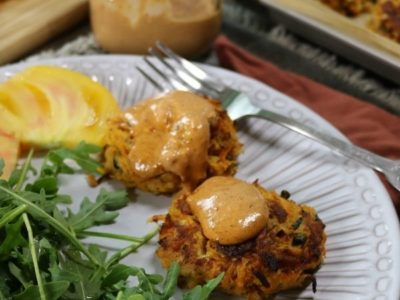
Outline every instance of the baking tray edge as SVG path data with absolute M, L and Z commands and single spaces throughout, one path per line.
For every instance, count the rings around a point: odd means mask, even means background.
M 385 52 L 375 49 L 368 45 L 351 37 L 341 33 L 333 29 L 328 26 L 294 11 L 288 10 L 271 0 L 259 0 L 259 2 L 271 10 L 270 16 L 274 22 L 282 24 L 295 33 L 312 42 L 326 48 L 367 69 L 378 74 L 383 77 L 400 85 L 400 59 Z

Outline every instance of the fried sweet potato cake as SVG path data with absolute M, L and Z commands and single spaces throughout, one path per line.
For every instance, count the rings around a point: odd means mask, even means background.
M 129 187 L 134 187 L 157 194 L 162 193 L 175 193 L 185 186 L 191 189 L 195 187 L 205 179 L 215 175 L 232 175 L 236 173 L 237 157 L 241 151 L 241 145 L 238 140 L 234 124 L 223 109 L 219 102 L 201 97 L 188 92 L 175 91 L 158 97 L 140 102 L 109 121 L 109 129 L 106 135 L 103 155 L 106 174 L 125 183 Z
M 370 9 L 375 0 L 320 0 L 323 2 L 328 5 L 335 10 L 345 15 L 350 16 L 356 16 Z
M 267 224 L 253 238 L 237 244 L 225 245 L 207 238 L 198 218 L 194 215 L 188 200 L 192 196 L 183 193 L 175 197 L 162 226 L 159 239 L 159 247 L 156 253 L 160 260 L 163 267 L 168 268 L 174 260 L 181 266 L 179 284 L 181 288 L 192 288 L 198 284 L 202 284 L 225 271 L 224 277 L 218 288 L 224 292 L 245 297 L 252 300 L 265 299 L 274 294 L 284 290 L 301 287 L 312 283 L 315 290 L 316 282 L 313 274 L 318 270 L 324 259 L 326 236 L 324 232 L 324 225 L 313 208 L 305 205 L 299 205 L 288 199 L 290 195 L 286 191 L 279 195 L 274 192 L 268 191 L 255 183 L 253 184 L 268 206 L 268 217 Z M 220 206 L 217 213 L 223 213 Z
M 372 11 L 372 15 L 370 24 L 371 28 L 377 32 L 386 36 L 395 41 L 400 43 L 400 0 L 380 0 L 374 7 Z

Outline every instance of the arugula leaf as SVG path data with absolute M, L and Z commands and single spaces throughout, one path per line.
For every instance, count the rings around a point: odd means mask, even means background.
M 5 165 L 5 163 L 3 158 L 0 158 L 0 176 L 4 175 L 3 174 L 3 172 Z
M 82 170 L 91 174 L 102 174 L 103 172 L 102 166 L 99 162 L 94 156 L 98 154 L 102 151 L 102 148 L 97 146 L 88 144 L 81 142 L 76 147 L 72 149 L 62 148 L 51 150 L 48 155 L 48 159 L 52 162 L 58 167 L 57 170 L 58 172 L 69 173 L 73 173 L 73 169 L 64 162 L 69 159 L 74 161 L 80 166 Z
M 49 271 L 51 275 L 51 279 L 54 281 L 61 281 L 76 282 L 78 278 L 76 273 L 63 269 L 61 267 L 58 263 L 58 261 L 53 261 L 49 264 L 51 264 Z
M 126 191 L 122 190 L 118 191 L 109 191 L 102 189 L 97 197 L 95 202 L 91 202 L 87 197 L 81 203 L 79 212 L 75 214 L 70 211 L 67 221 L 74 230 L 76 232 L 82 231 L 90 227 L 97 225 L 109 224 L 113 222 L 119 214 L 115 210 L 126 206 L 129 200 Z
M 51 300 L 55 300 L 60 298 L 65 292 L 68 288 L 69 286 L 69 282 L 67 281 L 52 281 L 54 282 L 46 283 L 45 282 L 44 287 L 46 295 L 46 299 Z M 40 298 L 39 287 L 35 285 L 31 285 L 21 293 L 13 297 L 14 300 L 27 300 L 38 299 Z
M 36 177 L 37 173 L 36 169 L 32 166 L 31 161 L 33 153 L 33 151 L 30 151 L 28 155 L 27 159 L 24 164 L 20 167 L 15 168 L 12 172 L 8 180 L 8 186 L 11 188 L 15 188 L 19 190 L 18 184 L 26 180 L 27 173 L 30 172 Z
M 8 180 L 0 180 L 0 300 L 18 299 L 69 300 L 89 299 L 114 300 L 167 300 L 174 294 L 179 274 L 179 265 L 173 264 L 164 278 L 158 274 L 149 274 L 142 268 L 120 264 L 121 260 L 135 252 L 158 233 L 158 227 L 141 237 L 133 237 L 116 233 L 85 230 L 95 226 L 113 223 L 118 215 L 118 210 L 126 206 L 129 201 L 126 190 L 114 191 L 101 190 L 94 201 L 84 198 L 78 212 L 72 212 L 69 206 L 72 202 L 71 196 L 59 194 L 60 183 L 57 177 L 61 174 L 72 174 L 77 171 L 95 174 L 102 174 L 101 164 L 95 159 L 101 150 L 99 147 L 82 143 L 73 149 L 56 149 L 48 152 L 38 173 L 31 163 L 33 152 L 31 151 L 23 165 L 15 169 Z M 88 236 L 95 236 L 122 240 L 132 242 L 127 247 L 117 250 L 111 255 L 97 244 L 85 245 L 80 239 Z M 0 159 L 0 172 L 3 167 Z M 137 281 L 131 281 L 134 276 Z
M 22 169 L 18 168 L 16 169 L 14 169 L 10 175 L 9 179 L 8 180 L 8 186 L 11 188 L 13 188 L 17 183 L 23 172 Z
M 102 251 L 100 247 L 98 245 L 92 244 L 88 247 L 89 252 L 95 257 L 96 257 L 97 261 L 102 265 L 105 263 L 108 255 L 107 251 Z
M 19 218 L 16 222 L 7 224 L 5 228 L 6 235 L 5 233 L 5 238 L 0 245 L 0 260 L 4 260 L 8 259 L 13 249 L 22 246 L 22 247 L 27 245 L 27 243 L 26 239 L 22 236 L 21 231 L 21 230 L 23 223 L 23 219 Z
M 2 218 L 7 214 L 14 208 L 9 202 L 10 198 L 8 201 L 4 201 L 4 198 L 1 204 L 0 202 L 0 218 Z
M 73 300 L 84 299 L 99 299 L 102 293 L 101 284 L 101 278 L 97 278 L 96 280 L 92 280 L 92 276 L 96 268 L 89 260 L 82 256 L 80 252 L 73 249 L 69 249 L 63 252 L 64 256 L 65 257 L 59 256 L 59 266 L 62 271 L 62 275 L 65 277 L 66 275 L 70 276 L 72 288 L 65 292 L 62 299 L 69 299 Z
M 108 274 L 104 279 L 102 286 L 105 288 L 110 287 L 118 283 L 118 282 L 127 280 L 130 276 L 135 276 L 138 272 L 138 268 L 132 266 L 128 266 L 121 264 L 117 264 L 113 266 L 112 266 Z
M 71 242 L 75 247 L 81 251 L 95 264 L 97 264 L 96 260 L 88 251 L 69 229 L 64 226 L 38 206 L 30 201 L 29 198 L 22 196 L 17 192 L 5 188 L 0 185 L 0 190 L 12 196 L 17 203 L 25 204 L 29 208 L 27 208 L 30 213 L 41 220 L 46 220 L 47 223 L 56 230 L 63 236 Z M 34 197 L 33 195 L 30 196 Z
M 129 297 L 125 299 L 129 300 L 146 300 L 146 299 L 143 295 L 137 294 L 133 295 L 127 296 Z
M 37 241 L 34 237 L 32 228 L 31 223 L 27 214 L 23 212 L 22 216 L 27 233 L 28 237 L 30 255 L 32 259 L 32 263 L 35 274 L 35 280 L 37 283 L 39 294 L 41 300 L 47 300 L 46 297 L 46 293 L 45 288 L 43 284 L 43 280 L 41 271 L 39 267 L 38 256 Z
M 116 298 L 111 298 L 109 299 L 124 300 L 147 300 L 150 298 L 146 298 L 143 294 L 139 293 L 137 288 L 128 288 L 118 294 Z
M 6 299 L 10 299 L 10 284 L 9 284 L 12 280 L 10 275 L 11 274 L 7 273 L 7 268 L 5 264 L 6 263 L 0 263 L 0 279 L 1 277 L 0 284 L 0 300 Z
M 67 228 L 69 227 L 69 225 L 66 219 L 63 214 L 57 206 L 55 206 L 53 210 L 52 214 L 54 218 L 55 219 L 62 225 Z
M 17 266 L 12 262 L 10 262 L 9 261 L 8 266 L 10 272 L 23 286 L 25 288 L 29 287 L 31 285 L 31 281 L 28 279 L 26 275 L 27 275 L 26 272 L 22 272 L 22 269 Z
M 183 300 L 207 300 L 212 291 L 216 288 L 223 278 L 224 277 L 224 273 L 222 273 L 213 279 L 209 281 L 203 286 L 198 285 L 195 288 L 188 292 L 183 295 Z
M 161 275 L 155 274 L 147 274 L 144 269 L 120 264 L 112 266 L 110 273 L 103 279 L 103 288 L 108 291 L 108 295 L 118 293 L 122 291 L 123 293 L 118 295 L 117 299 L 131 299 L 131 297 L 139 297 L 138 299 L 168 299 L 172 294 L 166 298 L 164 297 L 172 291 L 170 290 L 166 293 L 162 293 L 158 290 L 157 285 L 162 282 L 163 279 Z M 127 287 L 126 282 L 130 276 L 137 277 L 139 284 L 135 288 Z
M 48 175 L 44 175 L 34 181 L 33 184 L 27 185 L 26 190 L 31 191 L 36 193 L 40 193 L 43 190 L 47 196 L 48 197 L 52 197 L 56 195 L 58 191 L 58 181 L 56 177 Z
M 13 221 L 27 209 L 27 206 L 23 205 L 13 208 L 11 207 L 13 206 L 9 205 L 7 206 L 2 208 L 1 214 L 2 214 L 0 221 L 0 229 L 7 224 Z
M 173 296 L 174 293 L 177 285 L 180 269 L 179 263 L 173 262 L 169 268 L 165 279 L 163 283 L 163 292 L 161 296 L 161 300 L 166 300 Z

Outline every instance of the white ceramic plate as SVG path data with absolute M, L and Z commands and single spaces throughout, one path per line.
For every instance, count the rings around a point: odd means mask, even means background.
M 308 203 L 316 208 L 320 217 L 326 223 L 327 241 L 327 256 L 324 264 L 317 274 L 318 290 L 314 295 L 309 287 L 301 291 L 283 293 L 275 299 L 289 299 L 394 300 L 399 299 L 400 255 L 400 242 L 399 224 L 389 196 L 374 172 L 335 154 L 326 148 L 290 131 L 265 121 L 252 120 L 249 122 L 240 124 L 240 139 L 244 144 L 244 152 L 240 158 L 238 177 L 250 181 L 257 179 L 264 187 L 279 191 L 285 189 L 291 192 L 293 199 L 300 203 Z M 38 63 L 60 65 L 86 73 L 109 88 L 122 105 L 126 106 L 156 93 L 155 89 L 135 70 L 135 65 L 142 65 L 142 58 L 133 56 L 88 56 L 42 61 Z M 323 119 L 294 100 L 257 81 L 232 72 L 212 67 L 205 67 L 228 84 L 247 93 L 257 105 L 282 113 L 327 131 L 338 136 L 342 136 L 336 129 Z M 143 235 L 155 226 L 146 222 L 152 214 L 166 213 L 170 202 L 169 198 L 137 192 L 131 204 L 122 211 L 117 223 L 108 229 L 124 234 Z M 127 258 L 125 262 L 143 267 L 149 272 L 163 272 L 154 254 L 158 242 L 154 241 L 140 249 L 138 253 Z M 84 195 L 95 196 L 96 190 L 88 187 L 84 177 L 63 177 L 64 190 L 76 196 L 76 206 Z M 25 63 L 0 68 L 0 82 L 26 67 Z M 125 246 L 112 240 L 102 240 L 101 243 L 111 248 Z M 219 294 L 215 299 L 234 299 Z

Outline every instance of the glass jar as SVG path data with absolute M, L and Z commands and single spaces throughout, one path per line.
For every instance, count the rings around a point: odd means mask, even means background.
M 191 58 L 198 56 L 206 51 L 220 31 L 221 21 L 221 0 L 90 0 L 91 25 L 97 42 L 107 51 L 114 53 L 146 54 L 148 48 L 154 45 L 157 40 L 161 41 L 180 55 Z

